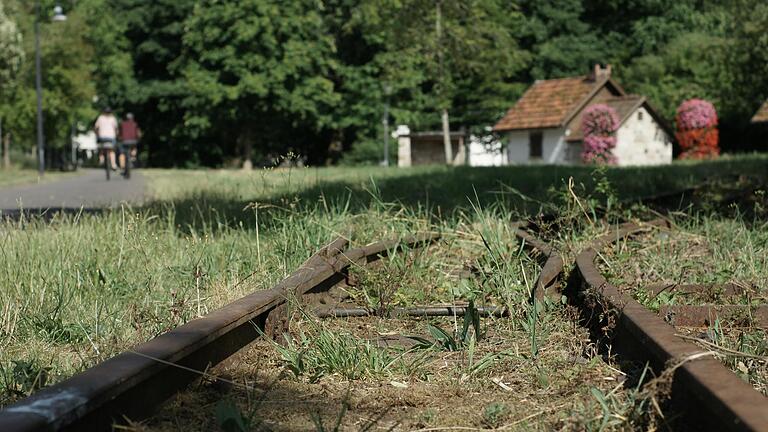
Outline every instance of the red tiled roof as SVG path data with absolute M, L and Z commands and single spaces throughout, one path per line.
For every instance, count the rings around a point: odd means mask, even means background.
M 768 101 L 767 99 L 756 113 L 751 120 L 752 123 L 755 123 L 768 122 Z
M 645 97 L 638 95 L 626 95 L 624 96 L 616 96 L 601 102 L 613 108 L 616 112 L 619 118 L 619 124 L 621 125 L 635 110 L 638 107 L 645 102 Z M 569 137 L 568 135 L 568 141 L 579 141 L 583 139 L 581 126 L 574 129 Z
M 596 81 L 587 76 L 581 76 L 567 78 L 538 81 L 524 93 L 518 101 L 494 127 L 495 131 L 556 127 L 562 124 L 571 113 L 595 90 L 605 84 L 605 79 Z

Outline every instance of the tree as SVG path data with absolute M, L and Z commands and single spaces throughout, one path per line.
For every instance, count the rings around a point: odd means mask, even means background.
M 0 97 L 6 99 L 10 93 L 12 87 L 16 84 L 16 80 L 25 56 L 23 48 L 23 37 L 17 25 L 5 12 L 3 3 L 0 3 Z
M 405 1 L 370 0 L 362 2 L 357 17 L 385 48 L 374 58 L 383 66 L 381 79 L 392 84 L 396 104 L 392 114 L 400 121 L 421 128 L 442 124 L 444 135 L 448 128 L 448 113 L 453 117 L 455 123 L 480 129 L 498 118 L 505 110 L 519 88 L 513 77 L 526 67 L 527 56 L 518 47 L 515 35 L 520 26 L 520 17 L 514 2 L 501 0 L 440 0 L 429 2 L 414 0 Z M 449 146 L 445 146 L 447 159 L 449 155 Z
M 130 55 L 129 61 L 132 67 L 129 90 L 109 96 L 116 98 L 111 102 L 118 108 L 134 112 L 143 131 L 142 146 L 148 149 L 149 163 L 159 166 L 194 166 L 202 164 L 213 166 L 221 163 L 223 150 L 216 145 L 196 139 L 183 128 L 184 109 L 181 104 L 186 91 L 184 78 L 177 68 L 172 67 L 182 54 L 182 40 L 185 31 L 184 20 L 191 14 L 195 4 L 195 0 L 105 0 L 105 7 L 96 9 L 97 13 L 120 17 L 118 28 L 126 45 L 121 51 Z M 115 79 L 116 75 L 106 74 L 103 79 Z M 114 87 L 102 84 L 101 89 Z
M 768 7 L 759 0 L 736 0 L 726 3 L 709 0 L 344 0 L 281 2 L 270 0 L 204 1 L 184 0 L 63 0 L 70 21 L 63 26 L 42 24 L 46 133 L 52 144 L 61 143 L 73 120 L 90 123 L 95 108 L 108 104 L 120 112 L 133 111 L 141 124 L 152 165 L 220 165 L 237 155 L 252 159 L 293 150 L 307 156 L 312 163 L 335 160 L 338 152 L 365 142 L 371 155 L 379 152 L 385 103 L 390 107 L 388 118 L 418 130 L 439 128 L 448 123 L 477 133 L 499 118 L 533 80 L 585 74 L 594 63 L 613 63 L 616 78 L 629 92 L 645 94 L 669 121 L 682 100 L 696 97 L 711 100 L 719 109 L 720 132 L 725 149 L 747 142 L 748 117 L 768 95 L 768 43 L 764 30 L 768 24 Z M 34 72 L 30 62 L 21 62 L 11 97 L 4 88 L 1 110 L 6 131 L 12 131 L 19 142 L 34 140 Z M 33 3 L 4 0 L 5 14 L 16 26 L 24 58 L 32 56 Z M 42 0 L 42 11 L 50 10 L 55 0 Z M 13 58 L 14 50 L 3 48 L 0 57 Z
M 768 96 L 768 31 L 768 4 L 758 0 L 739 0 L 734 3 L 734 14 L 729 31 L 733 32 L 730 46 L 728 48 L 728 63 L 734 71 L 734 88 L 739 96 L 737 100 L 746 101 L 735 108 L 748 115 L 752 113 Z
M 677 106 L 682 100 L 698 97 L 720 102 L 724 83 L 720 81 L 726 42 L 724 38 L 696 32 L 688 32 L 674 38 L 659 52 L 635 58 L 624 71 L 623 82 L 635 92 L 648 96 L 666 118 L 673 118 Z
M 79 122 L 90 124 L 96 115 L 92 102 L 97 92 L 92 72 L 93 66 L 97 61 L 94 55 L 94 50 L 87 38 L 87 27 L 85 13 L 78 7 L 67 12 L 67 21 L 62 23 L 54 23 L 46 25 L 41 36 L 42 76 L 43 80 L 46 144 L 48 148 L 60 148 L 66 146 L 73 125 Z M 30 69 L 30 80 L 33 75 Z
M 520 77 L 527 81 L 534 79 L 545 79 L 586 74 L 595 63 L 610 63 L 614 54 L 621 46 L 613 32 L 598 33 L 586 20 L 585 11 L 582 0 L 521 0 L 520 5 L 523 16 L 522 30 L 519 37 L 521 47 L 530 52 L 532 60 L 526 75 Z M 593 19 L 598 15 L 591 15 Z
M 40 42 L 40 54 L 42 62 L 43 111 L 45 118 L 46 147 L 51 148 L 61 147 L 67 140 L 74 122 L 92 117 L 94 113 L 91 107 L 91 101 L 95 93 L 91 73 L 93 59 L 91 47 L 84 38 L 85 25 L 82 12 L 76 8 L 68 11 L 68 20 L 63 23 L 50 23 L 47 14 L 53 9 L 44 2 L 41 8 Z M 8 99 L 4 98 L 0 111 L 5 111 L 6 129 L 13 134 L 15 141 L 31 146 L 35 138 L 35 127 L 36 103 L 34 62 L 24 61 L 16 74 L 17 78 L 13 84 L 14 90 Z M 34 3 L 20 3 L 12 9 L 12 15 L 23 37 L 24 58 L 30 59 L 35 57 L 33 25 L 36 18 Z
M 9 101 L 15 99 L 18 88 L 18 75 L 25 58 L 22 35 L 14 21 L 6 14 L 2 3 L 0 3 L 0 101 Z M 8 168 L 10 163 L 9 156 L 10 132 L 3 129 L 3 122 L 8 117 L 10 105 L 6 102 L 0 105 L 0 143 L 2 143 L 3 161 L 4 168 Z
M 729 23 L 726 33 L 730 36 L 725 47 L 725 54 L 722 62 L 724 69 L 722 80 L 722 96 L 719 101 L 721 141 L 732 149 L 747 151 L 765 151 L 764 131 L 753 127 L 748 121 L 754 113 L 768 97 L 768 32 L 768 4 L 759 0 L 733 0 Z
M 83 15 L 86 31 L 84 35 L 85 40 L 92 48 L 94 62 L 92 66 L 92 72 L 98 98 L 97 104 L 117 106 L 124 108 L 130 107 L 137 88 L 134 77 L 134 70 L 129 41 L 125 35 L 129 23 L 125 18 L 125 11 L 120 8 L 121 3 L 110 0 L 79 0 L 77 4 L 78 11 Z
M 256 144 L 261 152 L 284 150 L 283 131 L 304 130 L 315 133 L 331 122 L 330 113 L 339 99 L 328 76 L 335 65 L 333 40 L 325 33 L 318 4 L 308 0 L 287 3 L 267 0 L 239 0 L 230 2 L 205 1 L 197 4 L 185 24 L 187 31 L 183 38 L 183 53 L 176 66 L 188 84 L 188 95 L 181 100 L 185 111 L 183 127 L 197 136 L 225 132 L 234 136 L 245 163 L 249 165 Z M 297 143 L 304 150 L 313 145 Z

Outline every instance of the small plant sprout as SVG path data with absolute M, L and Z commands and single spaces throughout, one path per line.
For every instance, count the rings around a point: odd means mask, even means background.
M 487 427 L 494 428 L 502 427 L 502 423 L 506 418 L 509 412 L 508 408 L 504 403 L 498 402 L 493 402 L 485 406 L 483 413 L 483 422 Z

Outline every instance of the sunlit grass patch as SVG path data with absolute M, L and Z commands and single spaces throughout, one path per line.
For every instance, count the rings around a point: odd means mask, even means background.
M 546 430 L 553 428 L 623 429 L 651 424 L 647 401 L 634 393 L 633 379 L 600 356 L 571 310 L 559 300 L 531 303 L 531 289 L 540 267 L 515 238 L 513 221 L 543 212 L 555 215 L 555 221 L 540 234 L 570 261 L 582 248 L 623 220 L 648 218 L 650 210 L 622 203 L 663 184 L 683 188 L 705 177 L 712 166 L 734 171 L 740 162 L 726 159 L 720 162 L 648 168 L 516 167 L 485 169 L 427 167 L 404 170 L 376 168 L 336 169 L 295 168 L 260 171 L 147 171 L 154 200 L 141 208 L 124 207 L 99 214 L 58 216 L 50 220 L 7 221 L 0 224 L 2 259 L 0 272 L 0 405 L 9 403 L 253 291 L 268 288 L 289 274 L 315 250 L 341 234 L 351 239 L 351 247 L 421 232 L 440 232 L 442 240 L 428 249 L 400 251 L 368 267 L 353 267 L 348 292 L 359 305 L 380 313 L 380 317 L 319 322 L 299 316 L 280 348 L 260 339 L 231 365 L 211 371 L 233 373 L 232 379 L 262 386 L 248 394 L 231 394 L 233 405 L 220 409 L 253 425 L 264 419 L 297 428 L 313 424 L 311 413 L 321 412 L 323 419 L 334 418 L 347 403 L 344 418 L 356 426 L 380 417 L 382 422 L 404 421 L 413 429 L 458 425 Z M 652 238 L 684 263 L 686 276 L 702 282 L 764 276 L 762 226 L 748 219 L 694 213 L 674 217 L 682 235 Z M 388 309 L 437 303 L 506 307 L 510 316 L 466 321 L 464 316 L 404 321 L 383 319 Z M 196 402 L 198 409 L 170 409 L 160 416 L 216 427 L 217 414 L 199 407 L 215 407 L 224 399 L 215 386 L 197 386 L 206 396 L 179 396 Z M 601 253 L 608 263 L 603 269 L 617 280 L 634 274 L 621 271 L 633 246 L 630 240 Z M 649 249 L 642 257 L 653 270 L 643 280 L 680 272 L 657 250 Z M 393 349 L 377 345 L 376 340 L 391 333 L 422 338 L 420 348 Z M 314 407 L 295 419 L 286 416 L 285 400 L 291 397 Z M 728 347 L 760 355 L 762 348 L 751 334 Z M 695 244 L 707 254 L 686 260 L 683 244 Z M 716 271 L 694 272 L 697 259 L 711 260 Z M 732 367 L 754 371 L 761 365 L 741 358 Z M 254 402 L 264 395 L 272 395 L 280 403 Z M 758 158 L 746 164 L 752 173 L 763 161 Z M 162 429 L 170 424 L 159 420 L 152 426 Z M 323 391 L 331 395 L 317 403 Z
M 717 215 L 700 214 L 692 216 L 680 215 L 673 218 L 672 229 L 659 230 L 623 241 L 601 253 L 603 272 L 613 284 L 628 290 L 639 301 L 651 310 L 658 311 L 660 307 L 673 305 L 734 304 L 745 306 L 768 304 L 768 234 L 762 221 L 736 217 L 725 218 Z M 757 390 L 767 394 L 768 370 L 768 333 L 746 312 L 735 322 L 715 320 L 708 329 L 692 329 L 678 327 L 677 331 L 689 340 L 717 353 L 719 358 L 736 373 L 752 384 Z M 714 294 L 686 294 L 672 290 L 653 293 L 644 288 L 653 284 L 698 284 L 709 286 L 731 284 L 742 288 L 738 295 Z

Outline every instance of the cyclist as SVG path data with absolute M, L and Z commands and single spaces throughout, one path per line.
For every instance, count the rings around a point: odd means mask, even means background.
M 123 152 L 120 155 L 120 164 L 122 167 L 126 167 L 126 154 L 132 160 L 136 160 L 138 142 L 141 137 L 141 131 L 135 119 L 133 114 L 129 112 L 125 115 L 125 119 L 120 122 L 120 134 Z
M 94 130 L 97 137 L 97 143 L 103 145 L 104 156 L 108 158 L 109 163 L 112 170 L 116 171 L 117 169 L 115 157 L 115 150 L 117 137 L 118 127 L 117 121 L 110 107 L 105 107 L 102 112 L 98 117 L 94 125 Z

